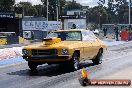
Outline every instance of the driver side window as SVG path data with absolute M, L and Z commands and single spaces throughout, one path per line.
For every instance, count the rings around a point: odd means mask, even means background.
M 66 41 L 67 40 L 81 40 L 81 36 L 79 32 L 70 32 L 72 33 L 67 33 Z

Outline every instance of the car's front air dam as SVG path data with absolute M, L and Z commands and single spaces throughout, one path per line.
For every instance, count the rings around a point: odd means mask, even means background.
M 23 60 L 24 59 L 27 61 L 40 62 L 62 62 L 69 61 L 71 59 L 71 55 L 51 55 L 53 56 L 49 55 L 51 56 L 48 55 L 44 56 L 46 55 L 41 56 L 43 55 L 39 56 L 29 56 L 31 57 L 27 56 L 23 56 Z

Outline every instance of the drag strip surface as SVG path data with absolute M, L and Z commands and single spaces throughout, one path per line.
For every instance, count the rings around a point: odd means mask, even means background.
M 1 88 L 49 88 L 47 87 L 55 88 L 59 88 L 57 87 L 64 88 L 68 88 L 66 87 L 72 88 L 77 87 L 75 88 L 80 88 L 79 82 L 78 81 L 78 77 L 80 77 L 80 70 L 72 72 L 70 72 L 67 70 L 63 70 L 63 71 L 59 69 L 58 65 L 51 65 L 51 66 L 46 64 L 42 66 L 39 67 L 37 72 L 31 72 L 28 67 L 26 62 L 22 63 L 21 63 L 9 66 L 1 67 L 0 70 L 0 82 Z M 91 61 L 82 61 L 81 64 L 82 67 L 86 67 L 85 69 L 89 71 L 89 74 L 90 78 L 99 78 L 105 75 L 107 75 L 113 72 L 118 71 L 121 69 L 123 69 L 131 65 L 132 65 L 132 61 L 131 56 L 132 58 L 132 53 L 131 44 L 128 44 L 126 47 L 128 47 L 129 48 L 125 48 L 125 46 L 125 45 L 113 47 L 109 47 L 104 53 L 103 59 L 103 63 L 100 65 L 93 65 Z

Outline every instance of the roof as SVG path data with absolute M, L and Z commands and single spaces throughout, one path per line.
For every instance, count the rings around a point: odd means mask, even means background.
M 85 29 L 70 29 L 68 30 L 54 30 L 54 32 L 59 32 L 72 31 L 89 31 Z
M 69 11 L 84 11 L 80 9 L 74 9 L 72 10 L 66 10 Z
M 23 19 L 23 21 L 45 21 L 48 20 L 44 17 L 35 17 L 29 16 L 25 16 Z

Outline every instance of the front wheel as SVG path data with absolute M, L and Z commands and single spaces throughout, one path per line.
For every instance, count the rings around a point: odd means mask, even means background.
M 104 50 L 100 49 L 95 59 L 92 59 L 92 62 L 97 65 L 97 64 L 101 64 L 102 62 L 102 55 L 103 51 Z
M 80 66 L 79 61 L 79 57 L 78 53 L 74 53 L 70 63 L 70 67 L 74 70 L 78 70 Z
M 75 52 L 72 57 L 70 61 L 60 64 L 59 63 L 59 68 L 62 70 L 67 70 L 71 71 L 78 70 L 80 66 L 79 61 L 79 54 Z
M 28 62 L 28 64 L 29 68 L 33 71 L 37 70 L 37 66 L 39 66 L 34 62 Z

